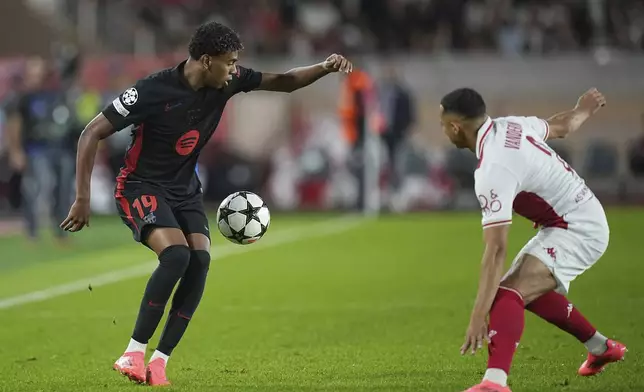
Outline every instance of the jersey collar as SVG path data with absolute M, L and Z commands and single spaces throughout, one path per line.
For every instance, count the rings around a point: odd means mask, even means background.
M 187 61 L 188 60 L 184 60 L 176 66 L 173 70 L 173 71 L 175 75 L 178 79 L 181 84 L 181 85 L 185 87 L 191 91 L 194 91 L 185 77 L 184 72 L 184 67 Z
M 491 117 L 488 117 L 484 123 L 477 132 L 476 149 L 475 151 L 477 159 L 481 159 L 483 146 L 486 138 L 492 128 L 493 124 Z

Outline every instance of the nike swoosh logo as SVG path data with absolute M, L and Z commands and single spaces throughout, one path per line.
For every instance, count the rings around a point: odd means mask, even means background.
M 174 109 L 182 105 L 184 103 L 180 102 L 173 105 L 167 104 L 166 103 L 165 110 L 166 112 Z

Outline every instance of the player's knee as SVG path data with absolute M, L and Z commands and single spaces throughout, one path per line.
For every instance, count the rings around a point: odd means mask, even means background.
M 191 253 L 189 248 L 184 245 L 173 245 L 166 248 L 160 253 L 159 258 L 160 266 L 171 270 L 179 276 L 183 276 L 190 262 Z
M 518 275 L 511 275 L 502 281 L 500 285 L 501 287 L 512 290 L 520 294 L 526 305 L 530 303 L 542 295 L 557 288 L 557 283 L 553 276 L 539 276 L 541 275 L 532 276 L 532 278 Z
M 536 257 L 526 253 L 511 273 L 503 279 L 500 285 L 506 288 L 511 289 L 519 293 L 523 298 L 525 303 L 527 304 L 545 293 L 555 289 L 557 286 L 557 282 L 547 265 Z
M 192 262 L 196 263 L 200 270 L 207 272 L 209 269 L 211 260 L 210 253 L 204 250 L 193 250 L 191 253 Z

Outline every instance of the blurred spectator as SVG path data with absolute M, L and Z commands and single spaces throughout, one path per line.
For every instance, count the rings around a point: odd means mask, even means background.
M 57 238 L 62 240 L 66 233 L 57 227 L 65 217 L 71 202 L 75 160 L 74 151 L 75 132 L 78 128 L 75 118 L 75 114 L 66 91 L 54 82 L 52 70 L 44 60 L 36 58 L 27 61 L 25 73 L 25 91 L 17 95 L 7 109 L 7 133 L 11 166 L 15 172 L 23 172 L 22 185 L 27 232 L 29 238 L 34 240 L 38 238 L 38 224 L 41 217 L 40 208 L 41 202 L 51 204 L 52 222 Z M 50 190 L 54 193 L 52 198 L 44 193 Z
M 635 0 L 611 0 L 605 2 L 607 21 L 607 28 L 609 35 L 611 46 L 627 49 L 640 51 L 644 49 L 644 2 Z
M 392 181 L 391 184 L 394 189 L 398 189 L 400 181 L 400 172 L 398 162 L 398 156 L 400 151 L 400 147 L 407 138 L 415 120 L 415 102 L 410 92 L 401 79 L 395 67 L 391 65 L 386 68 L 384 77 L 378 86 L 380 110 L 382 114 L 384 122 L 384 128 L 382 136 L 388 151 L 390 172 Z
M 637 177 L 644 177 L 644 136 L 640 136 L 634 143 L 632 143 L 629 149 L 628 156 L 630 169 L 632 174 Z
M 22 75 L 16 74 L 11 76 L 10 88 L 9 92 L 4 98 L 1 103 L 2 111 L 0 126 L 0 157 L 3 158 L 0 164 L 2 168 L 7 174 L 7 178 L 0 178 L 3 183 L 6 180 L 4 195 L 12 209 L 16 209 L 20 208 L 22 200 L 20 188 L 22 180 L 22 173 L 14 170 L 7 170 L 10 163 L 8 158 L 9 154 L 9 142 L 10 137 L 7 130 L 8 126 L 8 111 L 19 95 L 23 86 Z
M 644 50 L 644 3 L 640 0 L 601 0 L 594 2 L 583 0 L 220 0 L 130 0 L 130 4 L 137 12 L 133 13 L 156 37 L 156 51 L 164 52 L 185 41 L 196 25 L 212 18 L 234 26 L 247 41 L 247 50 L 254 53 L 297 54 L 313 52 L 317 54 L 350 49 L 423 52 L 449 50 L 464 51 L 492 50 L 511 55 L 522 53 L 542 54 L 568 50 L 582 50 L 591 48 L 591 44 L 597 42 L 628 50 Z M 123 19 L 120 12 L 111 21 L 109 12 L 101 12 L 99 17 L 108 31 L 123 31 Z M 120 38 L 114 42 L 115 48 L 124 46 Z M 67 0 L 74 3 L 82 0 Z
M 363 209 L 364 205 L 366 188 L 364 168 L 364 154 L 366 154 L 366 140 L 368 132 L 377 131 L 378 121 L 380 114 L 378 110 L 378 100 L 375 83 L 371 75 L 361 69 L 356 69 L 345 77 L 340 99 L 339 116 L 341 120 L 346 142 L 352 147 L 353 153 L 351 158 L 353 171 L 358 180 L 358 208 Z

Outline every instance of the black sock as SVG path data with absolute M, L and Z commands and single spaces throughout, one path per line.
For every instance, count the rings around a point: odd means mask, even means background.
M 170 355 L 181 339 L 184 334 L 191 319 L 202 297 L 204 290 L 211 257 L 207 251 L 192 251 L 189 265 L 173 297 L 171 310 L 157 349 L 166 355 Z
M 177 282 L 184 274 L 188 266 L 190 258 L 190 251 L 188 247 L 183 245 L 172 245 L 163 250 L 159 256 L 159 264 L 151 276 L 146 287 L 132 336 L 133 339 L 141 343 L 147 344 L 154 333 L 163 315 L 166 304 Z

